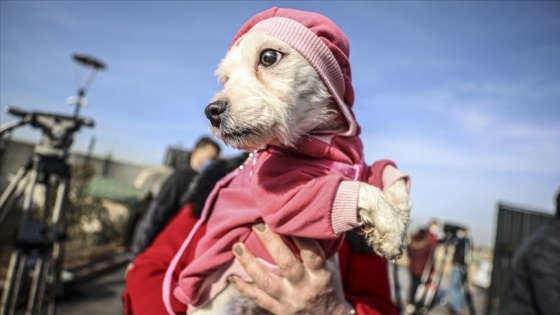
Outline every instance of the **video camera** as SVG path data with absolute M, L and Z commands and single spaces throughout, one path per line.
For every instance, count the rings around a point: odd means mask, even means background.
M 443 229 L 445 234 L 451 233 L 452 234 L 456 234 L 456 232 L 461 230 L 463 231 L 467 231 L 467 228 L 463 226 L 449 223 L 444 223 L 444 225 Z

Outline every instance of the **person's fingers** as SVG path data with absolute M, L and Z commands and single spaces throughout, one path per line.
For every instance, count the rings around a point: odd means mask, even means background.
M 278 276 L 268 271 L 254 256 L 243 243 L 236 243 L 233 247 L 233 252 L 245 271 L 259 288 L 271 296 L 276 297 L 281 293 L 281 281 Z
M 253 226 L 253 229 L 271 256 L 274 260 L 286 279 L 291 282 L 299 281 L 305 274 L 305 270 L 303 264 L 296 257 L 278 234 L 273 233 L 264 223 L 260 223 Z
M 318 241 L 311 239 L 294 237 L 293 239 L 296 245 L 300 250 L 300 254 L 304 266 L 311 270 L 320 270 L 324 268 L 326 259 L 325 254 L 323 250 Z
M 262 308 L 268 310 L 274 314 L 278 314 L 282 308 L 280 303 L 258 287 L 256 285 L 248 283 L 235 276 L 231 276 L 229 279 L 234 285 L 238 291 L 246 297 L 253 301 Z

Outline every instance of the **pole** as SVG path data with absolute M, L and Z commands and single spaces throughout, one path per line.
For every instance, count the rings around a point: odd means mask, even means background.
M 78 92 L 78 96 L 75 109 L 74 116 L 76 119 L 79 115 L 79 113 L 82 105 L 83 99 L 85 95 L 85 90 L 82 88 L 80 88 Z

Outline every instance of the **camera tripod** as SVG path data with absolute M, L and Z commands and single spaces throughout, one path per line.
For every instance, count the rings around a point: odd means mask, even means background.
M 27 300 L 26 314 L 55 314 L 55 299 L 60 290 L 60 283 L 66 233 L 65 213 L 68 207 L 68 198 L 70 175 L 70 167 L 67 161 L 68 151 L 73 141 L 73 134 L 83 126 L 93 127 L 93 120 L 39 112 L 28 112 L 9 107 L 5 110 L 12 115 L 20 117 L 19 121 L 4 124 L 0 129 L 0 137 L 5 133 L 17 127 L 28 124 L 42 131 L 42 139 L 35 147 L 28 161 L 21 167 L 0 198 L 0 226 L 10 210 L 12 210 L 23 196 L 23 203 L 19 226 L 2 292 L 1 315 L 12 315 L 19 305 L 20 291 L 28 278 L 29 264 L 34 265 Z M 44 186 L 43 200 L 37 212 L 33 206 L 33 198 L 39 184 Z M 56 192 L 54 199 L 51 192 Z
M 422 315 L 427 314 L 434 304 L 434 300 L 438 292 L 446 265 L 449 261 L 449 257 L 452 253 L 451 249 L 456 247 L 457 238 L 456 233 L 460 230 L 467 231 L 462 227 L 449 224 L 445 224 L 444 229 L 445 237 L 438 242 L 438 246 L 433 248 L 430 254 L 430 258 L 425 267 L 418 287 L 415 294 L 413 303 L 414 307 L 412 315 Z M 472 296 L 468 287 L 468 283 L 466 280 L 467 276 L 465 273 L 465 277 L 461 279 L 463 288 L 463 294 L 469 310 L 469 315 L 476 315 L 475 307 L 472 300 Z M 436 260 L 435 253 L 436 247 L 443 247 L 443 255 Z
M 93 120 L 78 117 L 80 108 L 85 102 L 86 88 L 90 85 L 96 71 L 107 68 L 103 62 L 82 54 L 74 54 L 73 59 L 79 64 L 92 69 L 85 85 L 78 89 L 77 98 L 70 98 L 75 106 L 74 116 L 70 116 L 41 112 L 30 112 L 8 107 L 6 112 L 21 118 L 17 121 L 9 122 L 0 126 L 0 136 L 20 126 L 29 125 L 40 130 L 42 134 L 41 140 L 35 147 L 27 162 L 21 167 L 0 197 L 0 226 L 10 211 L 18 205 L 23 196 L 22 210 L 0 302 L 0 315 L 13 315 L 19 304 L 21 287 L 29 287 L 27 297 L 26 315 L 43 314 L 55 315 L 56 311 L 56 298 L 61 292 L 61 278 L 67 225 L 65 215 L 68 208 L 70 175 L 71 171 L 68 162 L 69 149 L 73 142 L 74 134 L 84 127 L 93 127 Z M 35 209 L 33 200 L 40 185 L 44 188 L 42 199 L 39 203 L 39 209 Z M 34 267 L 29 285 L 29 265 Z

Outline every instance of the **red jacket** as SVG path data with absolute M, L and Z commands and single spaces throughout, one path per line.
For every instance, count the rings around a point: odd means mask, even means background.
M 167 314 L 162 297 L 162 283 L 168 266 L 181 244 L 197 221 L 192 212 L 192 206 L 188 203 L 156 238 L 150 247 L 136 257 L 133 268 L 126 277 L 126 289 L 123 294 L 124 308 L 125 315 L 163 315 Z M 386 261 L 373 253 L 357 253 L 352 251 L 346 239 L 339 251 L 339 257 L 342 279 L 346 298 L 354 307 L 358 315 L 397 315 L 397 310 L 391 299 L 391 291 Z M 192 253 L 187 253 L 179 261 L 173 274 L 171 286 L 176 285 L 180 272 L 192 258 Z M 186 314 L 187 306 L 171 296 L 173 311 L 177 314 Z M 201 226 L 200 230 L 202 234 L 198 234 L 193 238 L 194 242 L 198 241 L 207 227 Z

